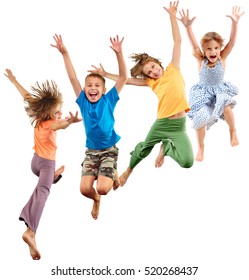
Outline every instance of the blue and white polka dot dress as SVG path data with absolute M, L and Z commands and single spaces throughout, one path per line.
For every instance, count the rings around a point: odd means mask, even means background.
M 206 126 L 206 129 L 209 129 L 219 118 L 224 120 L 223 112 L 225 107 L 229 105 L 233 108 L 236 104 L 236 101 L 232 98 L 238 94 L 238 88 L 234 85 L 228 82 L 224 82 L 224 70 L 220 60 L 216 63 L 214 67 L 208 67 L 208 62 L 207 58 L 204 62 L 199 74 L 199 82 L 191 87 L 189 94 L 189 102 L 191 110 L 188 112 L 188 116 L 192 121 L 192 128 L 197 129 Z

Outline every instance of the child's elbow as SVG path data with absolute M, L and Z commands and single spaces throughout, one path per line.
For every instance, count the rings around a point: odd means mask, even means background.
M 128 75 L 124 75 L 121 77 L 120 78 L 121 83 L 126 84 L 126 83 L 128 79 Z

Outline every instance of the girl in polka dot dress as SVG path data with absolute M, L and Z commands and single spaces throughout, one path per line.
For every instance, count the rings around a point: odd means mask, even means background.
M 193 49 L 194 55 L 198 62 L 199 70 L 199 82 L 191 87 L 189 94 L 189 102 L 191 109 L 188 114 L 188 116 L 192 121 L 192 126 L 196 131 L 198 146 L 197 154 L 195 160 L 199 161 L 203 161 L 204 157 L 204 146 L 205 130 L 210 128 L 219 119 L 225 120 L 229 127 L 230 135 L 230 142 L 233 147 L 238 145 L 239 143 L 236 132 L 234 117 L 232 109 L 237 104 L 234 98 L 238 93 L 238 88 L 229 82 L 224 81 L 225 61 L 227 57 L 233 49 L 237 37 L 238 21 L 245 12 L 240 12 L 240 7 L 236 6 L 232 8 L 232 15 L 227 15 L 232 21 L 230 40 L 224 47 L 224 40 L 217 32 L 209 32 L 204 35 L 199 46 L 193 33 L 191 25 L 196 17 L 190 19 L 188 10 L 184 11 L 185 10 L 180 11 L 181 18 L 179 19 L 185 26 Z

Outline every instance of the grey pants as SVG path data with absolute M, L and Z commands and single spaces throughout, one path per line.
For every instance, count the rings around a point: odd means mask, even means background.
M 29 200 L 25 206 L 22 210 L 20 215 L 19 220 L 24 221 L 27 226 L 34 232 L 37 230 L 42 213 L 47 199 L 50 192 L 50 189 L 54 179 L 55 165 L 55 161 L 46 159 L 41 157 L 36 154 L 34 154 L 31 164 L 32 171 L 35 175 L 39 177 L 38 182 Z

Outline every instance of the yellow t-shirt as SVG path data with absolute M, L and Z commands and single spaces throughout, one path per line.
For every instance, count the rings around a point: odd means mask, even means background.
M 185 87 L 185 83 L 181 73 L 179 69 L 174 64 L 170 63 L 164 72 L 162 77 L 158 79 L 151 79 L 149 78 L 146 80 L 148 84 L 156 94 L 158 98 L 158 105 L 157 118 L 160 119 L 169 117 L 174 115 L 182 111 L 188 112 L 190 109 L 189 105 L 186 99 Z
M 57 150 L 56 141 L 56 131 L 50 129 L 50 124 L 55 121 L 53 120 L 49 120 L 42 123 L 37 127 L 34 128 L 34 147 L 33 147 L 37 155 L 44 158 L 51 160 L 55 160 L 56 158 L 56 148 Z

